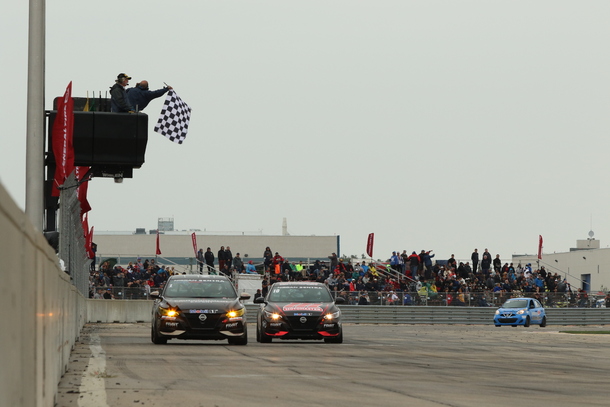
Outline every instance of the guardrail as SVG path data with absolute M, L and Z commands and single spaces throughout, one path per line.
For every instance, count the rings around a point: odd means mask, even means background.
M 449 324 L 472 325 L 491 325 L 496 307 L 407 306 L 340 305 L 344 323 L 361 324 Z M 87 304 L 87 321 L 94 323 L 129 323 L 150 322 L 153 301 L 147 300 L 96 300 L 88 299 Z M 610 308 L 546 308 L 548 325 L 610 325 Z M 260 304 L 246 304 L 248 323 L 256 324 L 256 317 Z
M 343 322 L 357 324 L 449 324 L 472 325 L 492 325 L 496 308 L 471 307 L 419 306 L 406 307 L 378 306 L 362 306 L 340 305 Z M 548 325 L 610 325 L 610 309 L 604 308 L 589 309 L 585 308 L 546 308 Z M 256 316 L 259 306 L 258 304 L 247 304 L 249 323 L 256 323 Z

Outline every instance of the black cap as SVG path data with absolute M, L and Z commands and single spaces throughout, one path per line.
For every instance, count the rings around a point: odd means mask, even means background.
M 117 75 L 117 79 L 119 80 L 126 79 L 131 80 L 132 78 L 126 74 L 124 73 L 119 73 L 121 74 Z

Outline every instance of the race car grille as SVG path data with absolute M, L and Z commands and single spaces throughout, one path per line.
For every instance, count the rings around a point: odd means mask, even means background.
M 498 322 L 503 323 L 515 323 L 517 320 L 517 318 L 498 318 Z
M 306 317 L 300 316 L 290 316 L 286 318 L 293 329 L 298 330 L 303 329 L 307 329 L 311 330 L 317 327 L 319 321 L 319 317 L 315 316 L 310 316 Z
M 223 314 L 185 314 L 187 320 L 192 329 L 211 329 L 216 327 L 220 319 L 222 318 Z M 205 315 L 206 317 L 204 321 L 201 322 L 200 315 Z

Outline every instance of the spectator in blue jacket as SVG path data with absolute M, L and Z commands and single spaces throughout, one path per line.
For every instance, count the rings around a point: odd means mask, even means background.
M 148 81 L 144 80 L 136 84 L 134 88 L 127 89 L 127 98 L 130 104 L 136 111 L 140 111 L 144 110 L 150 101 L 161 96 L 173 88 L 169 86 L 154 91 L 150 91 Z

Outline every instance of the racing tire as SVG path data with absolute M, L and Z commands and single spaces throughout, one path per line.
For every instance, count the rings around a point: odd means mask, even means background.
M 261 343 L 271 343 L 273 338 L 267 335 L 261 330 L 259 330 L 259 338 Z
M 151 329 L 151 341 L 155 344 L 167 344 L 168 339 L 159 337 L 153 325 L 153 326 Z
M 540 326 L 541 328 L 546 327 L 547 323 L 546 318 L 546 316 L 544 316 L 540 324 Z
M 261 341 L 261 334 L 260 330 L 258 326 L 258 325 L 257 323 L 256 336 L 256 341 L 260 343 Z
M 342 331 L 341 331 L 338 336 L 324 338 L 324 342 L 327 343 L 335 343 L 339 344 L 343 342 L 343 338 Z
M 247 345 L 248 341 L 247 330 L 248 329 L 244 328 L 244 333 L 242 336 L 236 337 L 232 337 L 228 338 L 228 343 L 231 345 Z
M 530 325 L 530 317 L 528 317 L 530 316 L 526 317 L 525 324 L 524 322 L 524 327 L 529 327 Z

